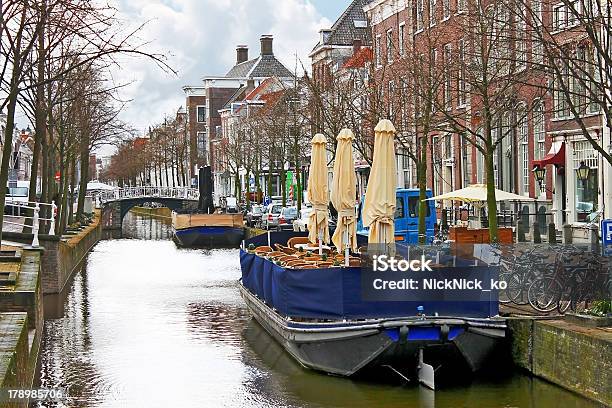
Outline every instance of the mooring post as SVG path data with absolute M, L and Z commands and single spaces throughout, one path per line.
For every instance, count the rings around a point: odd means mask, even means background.
M 542 242 L 541 239 L 541 234 L 539 226 L 539 224 L 537 221 L 533 223 L 533 243 L 537 243 L 538 244 Z
M 40 207 L 38 202 L 36 202 L 34 210 L 32 228 L 33 238 L 31 246 L 34 247 L 39 247 L 38 230 L 39 232 L 39 217 Z
M 563 227 L 563 243 L 566 244 L 571 244 L 573 241 L 573 235 L 572 226 L 569 224 L 564 224 Z
M 50 228 L 48 234 L 51 235 L 55 235 L 55 225 L 56 209 L 57 207 L 54 200 L 53 200 L 51 204 L 51 209 L 50 224 Z
M 556 229 L 555 224 L 554 222 L 550 222 L 548 225 L 548 240 L 550 244 L 555 244 L 557 243 L 556 234 Z

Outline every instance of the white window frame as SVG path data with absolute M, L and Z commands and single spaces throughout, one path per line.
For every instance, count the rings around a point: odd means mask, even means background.
M 389 28 L 386 32 L 386 59 L 387 63 L 392 63 L 393 61 L 393 30 Z
M 379 33 L 377 36 L 376 34 L 375 45 L 375 63 L 377 68 L 383 67 L 382 66 L 382 59 L 381 36 Z
M 429 20 L 429 26 L 431 27 L 435 26 L 437 21 L 436 18 L 436 12 L 437 0 L 428 0 L 429 2 L 429 16 L 428 14 Z
M 399 55 L 404 57 L 405 53 L 405 22 L 401 22 L 399 25 L 398 30 L 398 41 Z
M 207 117 L 206 105 L 197 105 L 196 108 L 196 122 L 199 123 L 206 123 Z M 204 109 L 204 120 L 202 121 L 200 121 L 199 112 L 200 108 Z
M 449 0 L 442 0 L 443 16 L 442 21 L 446 21 L 450 19 L 451 13 L 451 1 Z

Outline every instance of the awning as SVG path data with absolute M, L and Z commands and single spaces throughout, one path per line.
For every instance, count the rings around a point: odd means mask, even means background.
M 553 141 L 550 151 L 547 153 L 545 157 L 539 160 L 533 160 L 533 167 L 540 167 L 542 168 L 548 165 L 556 165 L 561 167 L 565 166 L 565 143 L 562 141 Z

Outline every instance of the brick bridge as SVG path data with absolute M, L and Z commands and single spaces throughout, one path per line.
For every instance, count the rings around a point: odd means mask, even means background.
M 99 193 L 94 196 L 94 204 L 101 207 L 101 219 L 103 229 L 121 229 L 122 223 L 124 217 L 132 207 L 154 202 L 173 210 L 192 209 L 196 209 L 198 204 L 199 192 L 197 189 L 184 187 L 155 187 L 148 186 L 144 187 L 135 187 L 121 188 L 110 191 L 106 191 Z

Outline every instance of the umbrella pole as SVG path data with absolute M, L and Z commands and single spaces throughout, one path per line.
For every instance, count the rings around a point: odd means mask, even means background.
M 346 228 L 344 232 L 345 248 L 345 267 L 348 267 L 349 265 L 349 237 L 348 228 Z
M 320 228 L 319 231 L 318 235 L 319 247 L 319 255 L 322 255 L 323 253 L 322 245 L 323 233 L 323 229 Z

